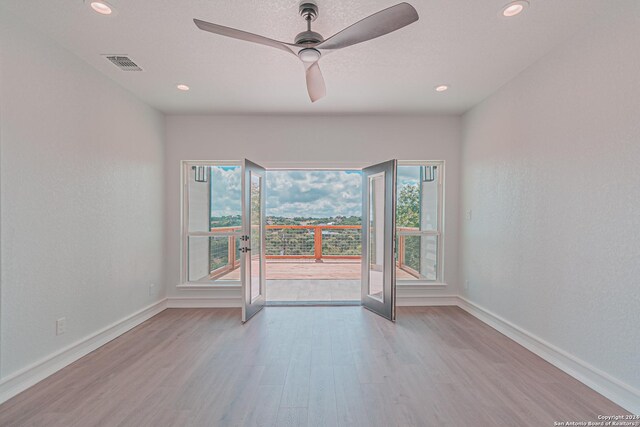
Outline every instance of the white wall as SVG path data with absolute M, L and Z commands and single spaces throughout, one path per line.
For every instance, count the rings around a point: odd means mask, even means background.
M 38 361 L 163 298 L 163 117 L 71 54 L 2 10 L 0 16 L 0 64 L 1 218 L 1 376 L 5 378 Z M 66 316 L 68 331 L 63 335 L 55 336 L 55 320 Z M 157 284 L 155 295 L 149 295 L 148 283 Z
M 206 291 L 178 291 L 175 286 L 179 283 L 180 237 L 180 160 L 234 160 L 246 157 L 266 166 L 309 165 L 362 166 L 394 158 L 409 160 L 446 160 L 445 280 L 449 285 L 446 289 L 433 290 L 434 294 L 455 294 L 457 290 L 458 201 L 460 144 L 460 118 L 448 116 L 247 116 L 166 116 L 166 209 L 167 261 L 166 276 L 169 296 L 210 296 Z
M 638 391 L 640 387 L 640 121 L 640 2 L 628 2 L 629 7 L 620 14 L 596 21 L 587 32 L 579 34 L 549 54 L 464 116 L 462 211 L 473 210 L 470 222 L 461 214 L 461 281 L 469 280 L 469 290 L 462 292 L 468 299 Z

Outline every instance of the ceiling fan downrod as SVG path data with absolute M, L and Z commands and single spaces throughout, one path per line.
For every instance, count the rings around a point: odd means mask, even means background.
M 307 24 L 307 30 L 298 34 L 295 39 L 295 44 L 317 44 L 325 40 L 319 33 L 317 33 L 311 30 L 311 22 L 315 21 L 318 16 L 318 7 L 315 2 L 308 0 L 304 0 L 300 3 L 299 10 L 300 15 L 304 18 Z

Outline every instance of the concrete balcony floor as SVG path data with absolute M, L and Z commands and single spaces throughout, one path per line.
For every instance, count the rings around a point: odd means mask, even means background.
M 300 259 L 274 260 L 269 258 L 266 265 L 267 294 L 267 301 L 294 302 L 321 302 L 360 301 L 361 295 L 361 264 L 359 260 L 324 260 L 318 263 L 314 260 Z M 218 280 L 240 280 L 240 269 L 237 268 Z M 415 279 L 410 274 L 403 270 L 396 268 L 397 279 Z

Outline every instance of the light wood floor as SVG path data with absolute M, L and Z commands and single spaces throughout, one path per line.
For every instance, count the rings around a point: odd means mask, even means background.
M 238 309 L 169 309 L 0 406 L 0 425 L 7 426 L 417 426 L 552 426 L 554 420 L 571 421 L 596 420 L 597 414 L 624 414 L 622 409 L 456 307 L 399 308 L 396 324 L 358 307 L 306 307 L 282 308 L 268 307 L 245 325 L 240 325 Z

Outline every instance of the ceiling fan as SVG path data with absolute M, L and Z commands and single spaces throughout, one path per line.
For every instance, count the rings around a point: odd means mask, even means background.
M 414 7 L 407 3 L 403 2 L 380 11 L 365 18 L 346 28 L 325 40 L 320 34 L 311 30 L 311 23 L 318 17 L 318 5 L 312 0 L 303 0 L 299 6 L 300 15 L 304 18 L 307 24 L 307 30 L 300 33 L 295 37 L 294 43 L 283 42 L 236 29 L 195 19 L 194 22 L 199 29 L 221 35 L 273 47 L 298 56 L 305 66 L 307 87 L 310 99 L 314 102 L 326 95 L 325 83 L 318 64 L 319 59 L 324 55 L 333 51 L 382 36 L 415 22 L 419 19 L 417 12 Z

